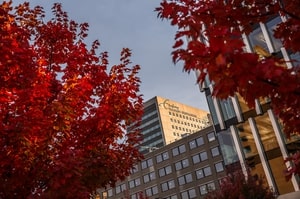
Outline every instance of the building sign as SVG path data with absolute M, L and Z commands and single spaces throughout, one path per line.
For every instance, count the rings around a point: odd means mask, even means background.
M 179 107 L 173 104 L 169 103 L 169 100 L 167 99 L 162 103 L 158 105 L 161 105 L 166 109 L 178 112 L 179 111 Z

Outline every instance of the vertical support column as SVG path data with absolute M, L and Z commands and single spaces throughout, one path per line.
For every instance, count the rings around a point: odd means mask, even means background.
M 242 112 L 240 107 L 239 104 L 238 100 L 236 95 L 233 97 L 231 97 L 233 106 L 238 122 L 243 122 L 244 120 L 242 116 Z
M 221 129 L 224 130 L 225 128 L 224 118 L 223 118 L 221 109 L 217 98 L 216 97 L 212 97 L 213 102 L 215 109 L 217 118 Z M 211 84 L 209 87 L 211 91 L 212 94 L 213 92 L 213 87 Z
M 260 26 L 265 40 L 268 48 L 269 52 L 272 53 L 274 52 L 274 48 L 271 41 L 270 37 L 268 33 L 268 31 L 265 24 L 261 22 L 260 21 Z
M 244 156 L 243 148 L 241 142 L 239 138 L 238 132 L 235 126 L 231 125 L 230 128 L 230 129 L 232 136 L 234 144 L 236 148 L 238 157 L 240 162 L 241 167 L 244 174 L 246 176 L 248 175 L 247 170 L 245 159 L 245 154 Z
M 280 127 L 278 123 L 278 120 L 276 119 L 274 114 L 272 110 L 270 108 L 267 112 L 269 116 L 272 126 L 274 130 L 277 141 L 281 152 L 284 159 L 288 157 L 288 152 L 286 148 L 284 140 L 285 140 L 282 133 L 281 132 Z M 293 174 L 291 181 L 293 185 L 295 191 L 299 191 L 299 186 L 296 178 Z M 289 162 L 287 162 L 285 163 L 287 168 L 291 166 L 291 163 Z
M 259 132 L 257 128 L 255 120 L 252 118 L 250 118 L 248 119 L 253 136 L 258 152 L 265 175 L 269 186 L 274 189 L 275 192 L 279 191 L 277 189 L 277 187 L 274 178 L 271 171 L 269 163 L 266 157 L 262 141 L 260 138 Z

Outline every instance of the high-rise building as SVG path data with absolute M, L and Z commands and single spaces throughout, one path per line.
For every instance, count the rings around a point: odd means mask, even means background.
M 254 174 L 262 175 L 266 179 L 266 183 L 271 187 L 279 194 L 283 194 L 299 190 L 299 180 L 294 176 L 291 181 L 287 182 L 283 172 L 289 163 L 284 164 L 284 159 L 291 153 L 300 149 L 300 138 L 295 136 L 290 139 L 286 139 L 282 130 L 282 127 L 273 112 L 268 99 L 263 99 L 257 100 L 255 109 L 250 109 L 242 98 L 238 94 L 225 100 L 219 100 L 212 97 L 213 85 L 207 77 L 206 82 L 199 87 L 205 94 L 207 99 L 214 127 L 218 137 L 226 166 L 239 160 L 242 167 L 249 166 Z M 282 20 L 281 17 L 274 17 L 264 24 L 263 23 L 257 24 L 255 30 L 247 36 L 243 37 L 247 51 L 252 52 L 257 48 L 265 53 L 274 54 L 281 57 L 287 61 L 294 59 L 299 60 L 299 54 L 288 54 L 286 49 L 282 48 L 280 40 L 276 39 L 272 36 L 273 28 Z M 231 145 L 230 139 L 235 145 Z
M 202 110 L 168 99 L 162 97 L 156 96 L 149 100 L 144 103 L 144 114 L 143 114 L 141 126 L 140 126 L 143 137 L 143 142 L 140 144 L 141 152 L 144 153 L 148 152 L 166 145 L 184 137 L 206 127 L 210 125 L 209 114 L 207 111 Z
M 141 162 L 132 170 L 132 174 L 123 181 L 118 182 L 115 187 L 110 187 L 106 189 L 99 189 L 97 192 L 101 199 L 119 199 L 123 198 L 134 199 L 140 199 L 139 194 L 141 193 L 151 199 L 203 199 L 208 192 L 219 188 L 219 181 L 226 175 L 225 168 L 218 141 L 216 138 L 214 130 L 212 126 L 210 126 L 160 148 L 149 153 L 145 154 L 145 159 Z

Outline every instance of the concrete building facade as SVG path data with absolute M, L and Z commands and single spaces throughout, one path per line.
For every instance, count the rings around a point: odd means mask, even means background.
M 117 183 L 115 187 L 106 189 L 98 190 L 101 199 L 119 199 L 123 198 L 138 199 L 140 192 L 152 199 L 183 199 L 202 198 L 206 195 L 208 191 L 216 189 L 219 187 L 219 182 L 225 175 L 225 168 L 218 141 L 216 138 L 214 130 L 212 126 L 210 126 L 158 149 L 146 154 L 144 160 L 137 165 L 130 176 L 124 181 Z

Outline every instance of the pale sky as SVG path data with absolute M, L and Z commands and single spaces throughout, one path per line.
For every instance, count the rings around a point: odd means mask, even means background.
M 160 5 L 161 0 L 66 0 L 30 0 L 30 5 L 39 5 L 45 8 L 46 16 L 52 17 L 50 9 L 55 2 L 61 3 L 64 11 L 68 13 L 69 18 L 74 20 L 79 23 L 87 22 L 90 25 L 88 38 L 85 43 L 90 44 L 97 39 L 101 42 L 100 51 L 108 51 L 110 64 L 118 64 L 119 56 L 120 52 L 123 47 L 131 48 L 133 55 L 131 60 L 134 65 L 138 63 L 141 67 L 139 75 L 141 82 L 140 93 L 142 94 L 145 101 L 155 96 L 160 96 L 167 98 L 205 110 L 208 110 L 206 100 L 203 93 L 200 92 L 196 83 L 196 78 L 194 73 L 189 74 L 183 71 L 181 64 L 173 65 L 171 54 L 174 41 L 174 34 L 177 30 L 170 25 L 168 21 L 163 21 L 157 17 L 157 13 L 153 10 Z M 13 0 L 14 5 L 24 1 L 18 0 Z

